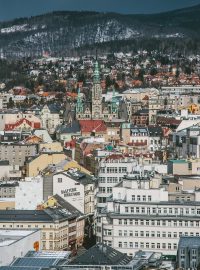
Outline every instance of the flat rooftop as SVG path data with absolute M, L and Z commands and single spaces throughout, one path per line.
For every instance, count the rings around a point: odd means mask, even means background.
M 37 230 L 13 230 L 1 229 L 0 232 L 0 247 L 7 246 L 12 244 L 17 241 L 18 241 L 23 238 L 35 232 Z

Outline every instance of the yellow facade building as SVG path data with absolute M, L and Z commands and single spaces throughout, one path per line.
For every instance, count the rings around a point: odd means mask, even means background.
M 51 152 L 47 153 L 42 153 L 37 156 L 33 157 L 32 157 L 27 161 L 26 166 L 26 176 L 29 177 L 34 177 L 38 175 L 40 173 L 50 164 L 56 164 L 60 162 L 61 161 L 66 159 L 66 155 L 64 153 L 60 152 Z

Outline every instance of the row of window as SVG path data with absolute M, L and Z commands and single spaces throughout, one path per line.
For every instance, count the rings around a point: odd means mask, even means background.
M 185 249 L 180 249 L 180 254 L 183 255 L 189 252 Z M 197 249 L 192 249 L 191 252 L 192 250 L 192 255 L 196 255 L 197 253 Z
M 99 187 L 99 193 L 112 193 L 112 187 L 106 187 L 108 188 L 103 187 Z
M 131 132 L 131 136 L 148 136 L 148 133 L 146 132 L 141 133 L 143 132 L 140 133 L 138 132 L 139 133 Z
M 98 197 L 97 199 L 97 203 L 106 203 L 106 197 Z
M 168 250 L 172 249 L 176 250 L 177 249 L 177 245 L 175 242 L 174 244 L 170 243 L 166 244 L 168 243 L 157 243 L 141 242 L 118 242 L 118 248 L 133 248 L 150 249 L 148 248 L 155 249 L 168 249 Z
M 51 232 L 50 231 L 49 235 L 45 232 L 42 233 L 42 238 L 45 239 L 49 237 L 49 239 L 53 239 L 53 233 Z
M 130 219 L 119 219 L 118 222 L 119 225 L 132 225 L 139 226 L 137 225 L 144 226 L 164 226 L 171 227 L 169 226 L 178 227 L 199 227 L 200 223 L 199 221 L 186 221 L 168 220 L 142 220 L 134 219 L 136 220 Z
M 9 228 L 7 227 L 12 228 L 16 228 L 14 227 L 19 228 L 48 228 L 48 227 L 52 228 L 55 226 L 53 225 L 48 225 L 50 226 L 42 225 L 38 226 L 40 225 L 18 225 L 18 224 L 14 226 L 10 224 L 11 225 L 5 225 L 5 224 L 1 227 L 5 228 Z
M 147 201 L 151 201 L 152 200 L 152 196 L 151 195 L 145 196 L 147 195 L 141 195 L 143 196 L 139 195 L 135 196 L 137 195 L 132 195 L 132 201 L 142 201 L 146 202 Z
M 101 173 L 126 173 L 127 171 L 127 167 L 101 167 L 100 170 Z
M 54 246 L 53 241 L 49 241 L 49 250 L 53 250 L 54 248 Z M 43 250 L 47 249 L 46 242 L 47 241 L 42 241 L 42 248 Z M 55 242 L 55 249 L 59 247 L 58 243 Z
M 99 177 L 99 182 L 102 183 L 107 183 L 105 182 L 110 183 L 118 183 L 118 177 L 106 177 L 108 178 L 104 177 Z M 119 181 L 123 180 L 122 179 L 122 177 L 119 177 Z
M 127 213 L 146 214 L 155 214 L 174 215 L 200 215 L 200 208 L 187 208 L 183 207 L 181 208 L 177 207 L 175 208 L 171 208 L 163 207 L 165 208 L 155 207 L 137 207 L 131 206 L 133 207 L 125 206 L 124 208 L 124 212 Z M 148 196 L 148 201 L 151 201 L 151 196 Z M 123 208 L 122 211 L 120 212 L 123 212 Z M 147 199 L 146 197 L 145 199 Z
M 157 231 L 159 232 L 151 231 L 131 231 L 123 230 L 125 231 L 119 230 L 118 232 L 118 236 L 122 236 L 141 237 L 156 237 L 161 238 L 159 237 L 166 238 L 180 238 L 182 236 L 199 236 L 199 232 L 196 233 L 196 234 L 192 232 L 188 233 L 188 232 L 170 232 L 162 231 L 164 232 Z M 109 230 L 108 230 L 103 233 L 106 233 L 104 234 L 109 236 L 113 233 Z
M 3 193 L 11 193 L 15 191 L 15 187 L 11 188 L 0 188 L 0 192 Z

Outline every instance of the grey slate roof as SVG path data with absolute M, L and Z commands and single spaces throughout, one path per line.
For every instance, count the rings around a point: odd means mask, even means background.
M 53 196 L 57 201 L 60 206 L 68 211 L 70 211 L 68 212 L 74 215 L 77 215 L 78 216 L 83 214 L 76 208 L 72 205 L 57 194 Z
M 5 187 L 14 187 L 19 186 L 19 183 L 17 182 L 11 182 L 7 181 L 9 182 L 0 182 L 0 188 Z
M 181 238 L 180 236 L 179 244 L 179 248 L 188 247 L 200 247 L 200 237 L 195 236 L 191 237 L 193 236 L 182 236 Z
M 53 209 L 47 208 L 49 209 L 39 210 L 0 210 L 0 222 L 5 221 L 3 222 L 8 222 L 12 221 L 13 222 L 24 222 L 50 222 L 66 220 L 70 219 L 72 216 L 71 214 L 66 211 L 63 211 L 59 209 Z
M 146 127 L 139 127 L 132 125 L 131 126 L 131 133 L 137 133 L 135 134 L 143 133 L 148 134 L 148 128 Z
M 92 247 L 83 254 L 73 260 L 70 264 L 77 265 L 124 265 L 128 264 L 131 259 L 132 258 L 104 244 L 99 243 Z
M 51 113 L 59 113 L 60 111 L 60 106 L 57 105 L 59 104 L 49 104 L 47 105 Z
M 2 266 L 1 268 L 0 266 L 0 270 L 27 270 L 27 266 Z M 28 270 L 42 270 L 45 268 L 37 267 L 30 267 L 29 265 Z
M 7 160 L 1 160 L 0 162 L 0 166 L 5 166 L 9 165 L 9 161 Z
M 69 169 L 69 170 L 61 172 L 56 173 L 55 175 L 60 174 L 64 174 L 62 175 L 67 176 L 72 179 L 78 182 L 83 185 L 87 185 L 90 184 L 95 183 L 96 179 L 95 177 L 88 174 L 86 174 L 80 171 L 79 170 L 75 171 Z
M 163 134 L 162 127 L 160 126 L 148 126 L 149 135 L 152 137 L 155 136 L 156 137 L 164 135 Z
M 12 266 L 16 266 L 25 267 L 28 269 L 30 268 L 28 267 L 39 267 L 37 268 L 44 267 L 49 267 L 55 265 L 56 259 L 54 258 L 36 258 L 26 257 L 22 257 L 24 258 L 20 258 L 16 259 L 12 265 Z
M 70 123 L 64 124 L 65 125 L 60 125 L 56 128 L 56 132 L 61 133 L 59 134 L 68 133 L 76 133 L 80 132 L 80 126 L 79 121 L 75 120 Z
M 133 114 L 135 115 L 139 115 L 137 116 L 147 114 L 149 113 L 149 109 L 140 109 L 142 110 L 138 110 L 138 111 Z

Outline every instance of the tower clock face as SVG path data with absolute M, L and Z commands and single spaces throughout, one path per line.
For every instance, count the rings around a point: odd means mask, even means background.
M 99 118 L 100 117 L 100 113 L 99 112 L 95 112 L 94 115 L 95 118 Z

